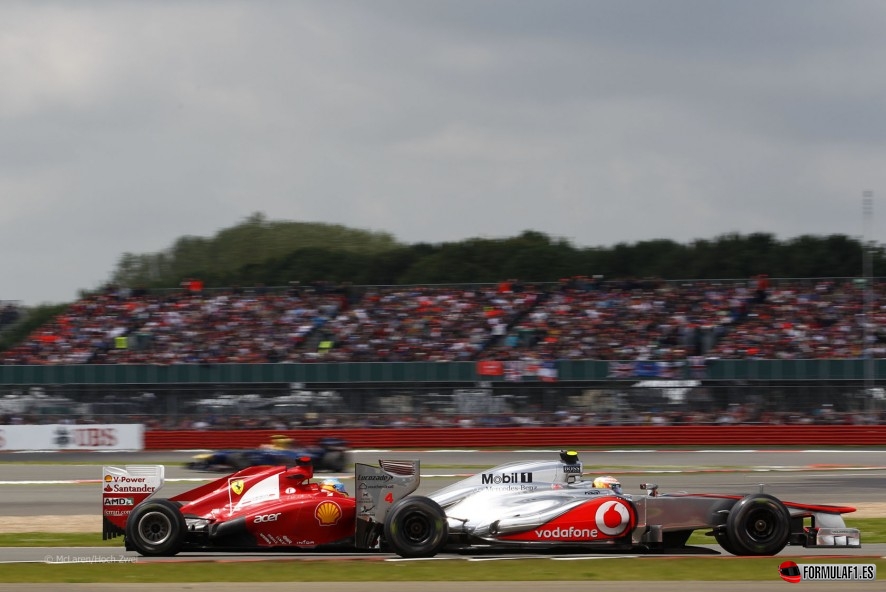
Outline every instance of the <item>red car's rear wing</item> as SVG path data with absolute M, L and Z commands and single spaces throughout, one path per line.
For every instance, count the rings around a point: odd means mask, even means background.
M 165 469 L 163 465 L 128 465 L 124 468 L 107 466 L 103 467 L 102 494 L 103 540 L 107 540 L 124 534 L 126 522 L 131 512 L 135 506 L 156 493 L 163 485 L 165 477 Z

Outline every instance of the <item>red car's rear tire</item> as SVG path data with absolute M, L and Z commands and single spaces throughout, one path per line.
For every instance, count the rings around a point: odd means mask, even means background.
M 177 554 L 182 546 L 186 531 L 186 523 L 178 504 L 166 499 L 147 500 L 136 506 L 130 514 L 126 524 L 125 537 L 127 544 L 143 556 L 171 556 Z

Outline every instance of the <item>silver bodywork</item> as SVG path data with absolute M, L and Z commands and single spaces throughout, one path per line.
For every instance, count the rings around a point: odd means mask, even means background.
M 641 495 L 619 495 L 608 489 L 594 489 L 592 482 L 582 480 L 581 463 L 570 464 L 552 460 L 508 463 L 482 472 L 428 495 L 444 509 L 448 523 L 450 539 L 471 544 L 565 545 L 670 547 L 683 545 L 692 531 L 702 529 L 711 535 L 720 534 L 725 538 L 727 519 L 734 506 L 744 498 L 744 494 L 659 494 L 654 486 Z M 629 534 L 616 540 L 520 541 L 501 540 L 503 536 L 537 529 L 594 499 L 620 499 L 635 510 L 636 522 Z M 844 508 L 782 502 L 789 512 L 791 533 L 788 543 L 811 547 L 860 547 L 859 530 L 846 527 L 841 514 Z
M 356 489 L 354 493 L 356 502 L 355 547 L 365 549 L 374 548 L 378 546 L 379 529 L 375 526 L 384 524 L 392 500 L 403 498 L 417 489 L 420 483 L 420 460 L 380 460 L 378 466 L 356 463 L 355 468 L 355 477 Z

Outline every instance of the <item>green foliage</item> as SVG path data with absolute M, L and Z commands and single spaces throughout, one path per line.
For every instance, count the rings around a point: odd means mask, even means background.
M 269 221 L 260 212 L 210 238 L 180 237 L 168 251 L 151 254 L 122 254 L 111 281 L 128 287 L 176 288 L 185 277 L 200 277 L 207 287 L 256 286 L 284 286 L 296 280 L 306 283 L 315 281 L 346 282 L 356 285 L 491 283 L 514 278 L 529 282 L 550 282 L 577 275 L 601 275 L 610 278 L 717 279 L 746 279 L 763 272 L 774 278 L 833 277 L 858 277 L 863 275 L 863 249 L 860 240 L 842 235 L 819 237 L 807 235 L 781 242 L 769 233 L 738 234 L 731 233 L 682 245 L 668 239 L 647 240 L 632 244 L 623 242 L 610 247 L 577 248 L 567 240 L 556 240 L 540 232 L 528 230 L 515 237 L 502 239 L 470 238 L 459 242 L 405 245 L 396 242 L 391 235 L 329 224 Z M 886 275 L 886 253 L 881 245 L 868 244 L 875 276 Z
M 68 305 L 66 304 L 60 304 L 58 305 L 42 305 L 28 309 L 23 318 L 7 329 L 0 336 L 0 352 L 21 341 L 32 332 L 51 321 L 51 320 L 64 312 Z
M 294 251 L 278 259 L 273 259 L 262 265 L 257 265 L 247 273 L 246 269 L 241 270 L 242 277 L 240 283 L 244 285 L 255 285 L 260 284 L 279 286 L 287 285 L 291 281 L 299 281 L 306 283 L 313 281 L 324 281 L 338 283 L 367 283 L 368 278 L 365 272 L 372 258 L 369 254 L 361 252 L 347 252 L 315 247 L 310 247 Z
M 169 250 L 159 253 L 139 255 L 124 252 L 112 277 L 112 282 L 123 286 L 165 288 L 177 286 L 186 277 L 200 277 L 207 287 L 221 287 L 234 284 L 244 284 L 243 279 L 260 275 L 262 266 L 286 257 L 295 251 L 309 249 L 367 255 L 382 253 L 400 246 L 389 233 L 352 229 L 339 225 L 282 221 L 268 221 L 263 214 L 255 213 L 240 224 L 220 231 L 212 238 L 187 236 L 178 239 Z M 267 280 L 255 283 L 269 284 Z

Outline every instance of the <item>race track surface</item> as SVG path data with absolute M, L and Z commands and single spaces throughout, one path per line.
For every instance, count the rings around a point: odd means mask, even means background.
M 805 449 L 729 450 L 631 450 L 579 450 L 586 478 L 597 474 L 613 474 L 621 481 L 627 493 L 641 493 L 640 483 L 656 482 L 662 491 L 751 493 L 757 491 L 763 483 L 765 491 L 788 501 L 881 507 L 884 501 L 883 486 L 886 481 L 886 450 Z M 182 466 L 192 452 L 159 453 L 64 453 L 0 454 L 0 516 L 56 516 L 61 521 L 85 515 L 99 516 L 101 465 L 166 464 L 167 484 L 162 492 L 169 496 L 221 475 L 188 470 Z M 422 460 L 422 484 L 417 493 L 428 493 L 488 467 L 519 459 L 547 459 L 557 454 L 556 450 L 486 451 L 359 451 L 353 456 L 356 461 L 375 465 L 379 458 Z M 188 554 L 173 558 L 143 558 L 114 547 L 89 548 L 0 548 L 0 562 L 52 562 L 69 557 L 118 557 L 120 561 L 171 562 L 186 560 L 297 561 L 318 556 L 311 553 Z M 518 592 L 539 587 L 537 582 L 422 582 L 421 587 L 428 592 L 479 590 Z M 886 545 L 866 545 L 860 550 L 786 548 L 780 556 L 832 557 L 838 555 L 860 560 L 886 556 Z M 711 584 L 680 582 L 606 583 L 594 581 L 593 586 L 689 592 L 711 589 Z M 377 590 L 380 583 L 299 583 L 297 589 L 308 592 Z M 88 585 L 0 585 L 0 590 L 112 590 L 120 586 Z M 163 584 L 168 590 L 244 590 L 244 584 L 186 584 Z M 555 592 L 588 586 L 588 582 L 548 582 L 543 589 Z M 767 582 L 729 582 L 728 590 L 768 590 Z M 696 556 L 722 557 L 718 545 L 709 545 L 686 552 Z M 872 590 L 876 583 L 840 583 L 840 590 Z M 385 591 L 415 590 L 416 583 L 384 583 Z M 280 590 L 278 584 L 249 584 L 249 590 Z M 784 589 L 785 582 L 774 581 L 771 589 Z M 380 554 L 373 559 L 401 560 Z M 344 557 L 324 554 L 325 559 L 336 560 Z M 126 590 L 148 590 L 136 584 Z M 810 589 L 824 585 L 806 583 Z M 602 556 L 587 554 L 586 558 Z
M 760 484 L 765 484 L 765 491 L 783 499 L 800 502 L 848 505 L 886 502 L 882 487 L 886 481 L 886 450 L 783 450 L 742 450 L 725 451 L 643 450 L 578 451 L 587 477 L 598 474 L 612 474 L 621 481 L 626 493 L 641 493 L 640 483 L 658 483 L 661 492 L 676 491 L 747 493 L 758 491 Z M 182 466 L 193 453 L 186 452 L 146 453 L 64 453 L 0 453 L 0 516 L 98 515 L 99 490 L 96 486 L 101 475 L 101 465 L 165 464 L 167 479 L 163 495 L 170 496 L 223 474 L 188 470 Z M 376 464 L 379 459 L 421 459 L 422 481 L 418 494 L 428 493 L 488 467 L 520 459 L 549 459 L 557 454 L 554 450 L 494 451 L 451 451 L 360 451 L 353 454 L 356 462 Z M 351 474 L 343 474 L 346 483 Z

